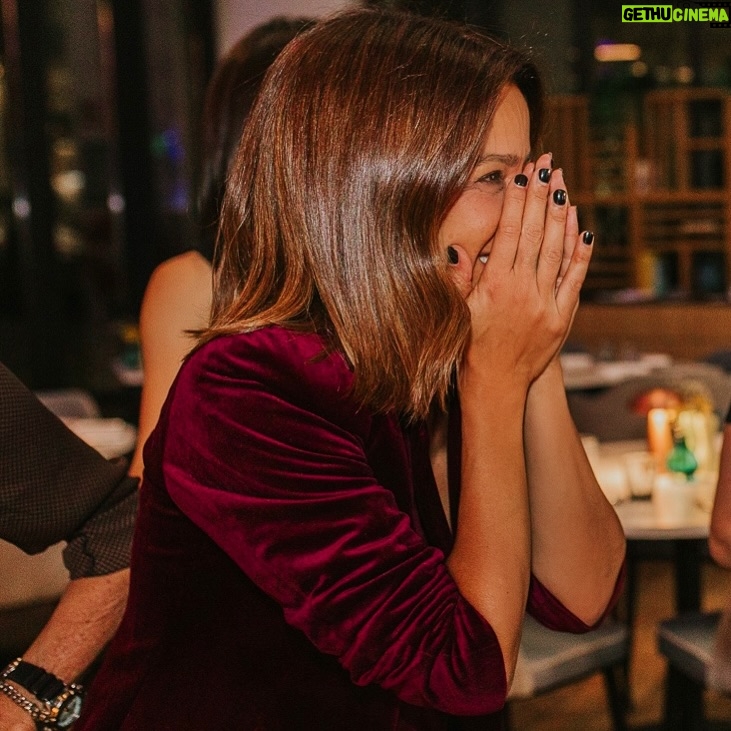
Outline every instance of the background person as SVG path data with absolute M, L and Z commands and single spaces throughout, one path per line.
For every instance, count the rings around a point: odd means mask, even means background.
M 29 391 L 4 365 L 0 364 L 0 537 L 30 554 L 35 554 L 62 540 L 68 541 L 63 557 L 71 579 L 48 623 L 24 654 L 22 659 L 56 676 L 66 685 L 78 678 L 99 654 L 118 626 L 125 604 L 128 590 L 130 547 L 138 500 L 137 480 L 126 476 L 126 460 L 108 461 L 78 438 Z M 0 696 L 0 731 L 33 731 L 37 726 L 29 714 L 4 692 Z M 12 681 L 10 676 L 2 682 L 31 700 L 36 700 L 26 687 Z
M 214 247 L 227 170 L 239 141 L 243 126 L 266 70 L 284 46 L 299 32 L 315 21 L 309 19 L 276 17 L 252 30 L 241 38 L 219 63 L 208 85 L 202 121 L 201 181 L 198 204 L 201 235 L 198 248 L 178 255 L 160 264 L 153 272 L 146 288 L 141 306 L 139 323 L 141 352 L 144 377 L 141 397 L 137 444 L 130 467 L 130 475 L 142 476 L 144 443 L 155 425 L 168 390 L 184 358 L 196 342 L 191 333 L 207 327 L 210 312 Z

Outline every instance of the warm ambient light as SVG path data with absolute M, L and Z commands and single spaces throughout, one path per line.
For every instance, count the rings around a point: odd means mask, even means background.
M 658 472 L 666 472 L 666 461 L 669 454 L 673 447 L 672 428 L 672 420 L 674 413 L 667 409 L 661 408 L 653 408 L 648 411 L 647 418 L 647 434 L 648 448 L 650 452 L 654 457 L 656 461 L 656 468 Z
M 635 44 L 623 44 L 603 43 L 595 47 L 594 55 L 596 60 L 600 62 L 637 61 L 641 55 L 641 48 Z

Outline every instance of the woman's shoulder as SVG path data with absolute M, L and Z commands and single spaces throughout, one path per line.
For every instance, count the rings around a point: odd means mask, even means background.
M 335 399 L 339 402 L 347 401 L 352 383 L 352 372 L 342 354 L 329 348 L 325 339 L 316 333 L 298 331 L 275 325 L 239 334 L 218 337 L 205 344 L 190 357 L 187 365 L 190 377 L 197 379 L 224 379 L 229 383 L 239 383 L 244 386 L 278 393 L 288 400 L 295 402 Z
M 207 323 L 212 297 L 212 272 L 210 263 L 197 252 L 192 251 L 178 255 L 159 264 L 152 273 L 145 291 L 141 312 L 141 319 L 148 318 L 156 325 L 159 317 L 168 320 L 184 319 L 184 329 L 194 329 L 203 327 Z
M 197 251 L 188 251 L 172 257 L 164 261 L 157 266 L 150 278 L 150 282 L 156 282 L 161 284 L 171 282 L 179 284 L 177 285 L 196 283 L 205 284 L 210 290 L 212 278 L 212 268 L 210 262 Z

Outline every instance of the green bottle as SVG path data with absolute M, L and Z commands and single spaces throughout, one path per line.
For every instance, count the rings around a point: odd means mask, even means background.
M 674 435 L 674 446 L 667 459 L 667 466 L 670 471 L 684 474 L 687 480 L 691 481 L 698 466 L 697 460 L 693 453 L 687 446 L 683 435 Z

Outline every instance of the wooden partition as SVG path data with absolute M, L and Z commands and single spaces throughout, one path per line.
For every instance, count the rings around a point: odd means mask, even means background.
M 731 350 L 731 304 L 662 303 L 621 305 L 582 303 L 579 307 L 569 339 L 570 343 L 584 346 L 593 353 L 608 352 L 621 356 L 631 352 L 664 352 L 679 360 L 698 360 L 717 350 Z

